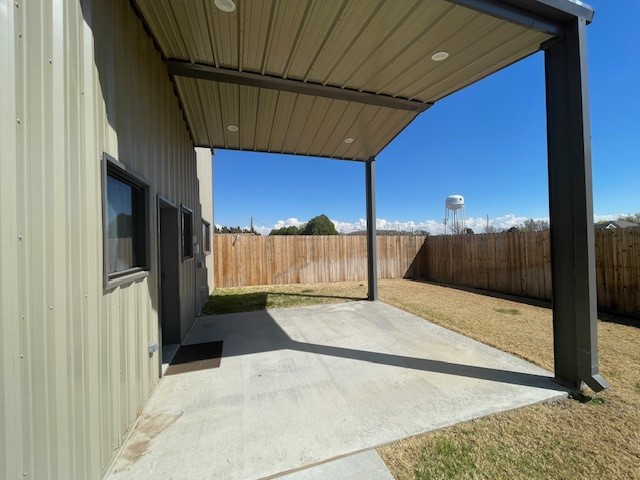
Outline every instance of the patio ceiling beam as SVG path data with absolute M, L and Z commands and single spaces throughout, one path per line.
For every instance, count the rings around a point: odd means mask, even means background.
M 545 65 L 550 219 L 554 352 L 555 374 L 557 379 L 578 390 L 583 382 L 596 392 L 608 387 L 607 381 L 599 374 L 597 335 L 597 303 L 591 160 L 591 140 L 587 80 L 586 19 L 578 18 L 567 24 L 564 36 L 550 41 L 543 45 L 545 53 Z
M 431 107 L 434 103 L 425 103 L 413 100 L 331 86 L 269 76 L 247 72 L 242 72 L 230 69 L 218 68 L 209 65 L 189 63 L 183 60 L 165 60 L 169 75 L 186 77 L 275 90 L 299 94 L 324 97 L 336 100 L 340 100 L 415 112 L 422 112 Z

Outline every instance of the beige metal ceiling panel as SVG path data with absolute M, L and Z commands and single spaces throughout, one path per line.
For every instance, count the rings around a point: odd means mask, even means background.
M 278 92 L 278 96 L 273 121 L 273 126 L 268 150 L 283 153 L 282 148 L 286 139 L 290 134 L 290 126 L 292 115 L 297 103 L 298 95 L 285 92 Z
M 352 138 L 359 140 L 362 134 L 361 125 L 364 124 L 364 119 L 366 115 L 371 115 L 376 112 L 377 107 L 369 106 L 350 102 L 349 106 L 337 122 L 334 131 L 335 138 L 342 136 L 342 142 L 332 143 L 327 142 L 322 150 L 328 151 L 330 156 L 338 157 L 346 152 L 348 145 L 344 143 L 344 139 L 348 138 Z
M 488 49 L 486 54 L 476 60 L 471 60 L 466 64 L 461 63 L 458 69 L 442 76 L 438 79 L 434 78 L 431 85 L 424 91 L 417 94 L 418 97 L 431 98 L 435 101 L 483 78 L 539 50 L 538 46 L 549 37 L 533 30 L 523 31 L 513 29 L 518 32 L 512 41 L 500 45 L 500 40 L 496 37 L 496 48 Z
M 299 35 L 290 53 L 291 58 L 286 68 L 280 75 L 287 78 L 304 79 L 316 57 L 317 53 L 322 49 L 330 34 L 338 23 L 344 19 L 343 12 L 348 6 L 348 2 L 337 0 L 324 0 L 320 2 L 312 2 L 309 10 L 306 15 Z
M 325 35 L 322 43 L 318 44 L 319 48 L 310 45 L 311 49 L 308 56 L 314 62 L 305 65 L 307 71 L 302 78 L 298 75 L 295 77 L 316 83 L 329 83 L 337 86 L 330 73 L 349 51 L 360 42 L 370 45 L 377 39 L 383 36 L 387 28 L 378 23 L 384 8 L 385 0 L 373 0 L 366 2 L 362 0 L 358 2 L 348 2 L 337 20 Z
M 315 151 L 325 151 L 325 147 L 329 141 L 335 142 L 335 138 L 342 139 L 346 138 L 343 131 L 337 129 L 339 122 L 342 117 L 353 104 L 350 102 L 331 102 L 322 121 L 322 128 L 318 128 L 315 133 L 314 137 L 310 146 L 310 150 Z
M 260 89 L 248 89 L 251 90 L 258 90 L 257 115 L 258 120 L 257 124 L 255 144 L 250 149 L 257 150 L 259 146 L 261 151 L 268 151 L 271 140 L 271 135 L 273 124 L 273 119 L 278 99 L 278 92 L 274 90 Z M 246 128 L 244 120 L 241 122 L 243 133 Z
M 179 94 L 183 100 L 185 113 L 192 128 L 196 143 L 213 147 L 363 160 L 375 155 L 377 146 L 386 144 L 415 117 L 417 113 L 344 101 L 245 86 L 179 77 L 176 81 Z M 228 130 L 229 124 L 238 126 L 238 132 Z M 347 144 L 343 141 L 348 137 L 354 138 L 353 143 Z
M 272 20 L 272 25 L 277 25 L 280 27 L 270 29 L 270 34 L 267 41 L 265 57 L 259 73 L 278 76 L 284 76 L 291 58 L 291 54 L 300 37 L 302 28 L 314 2 L 307 2 L 295 0 L 285 1 L 275 2 L 274 10 Z M 289 52 L 284 54 L 281 52 Z
M 238 35 L 238 22 L 237 11 L 231 14 L 223 13 L 214 6 L 213 1 L 208 1 L 208 21 L 211 41 L 213 45 L 215 58 L 218 63 L 204 62 L 222 67 L 238 69 L 239 48 Z M 191 0 L 195 2 L 203 0 Z M 244 7 L 240 4 L 239 9 Z
M 336 85 L 363 90 L 371 79 L 379 73 L 382 67 L 389 65 L 404 51 L 409 48 L 417 41 L 428 34 L 431 29 L 446 13 L 455 8 L 452 4 L 441 2 L 432 2 L 418 1 L 415 6 L 404 8 L 404 15 L 399 15 L 403 8 L 395 8 L 393 17 L 382 13 L 378 15 L 378 20 L 381 24 L 378 28 L 378 32 L 387 32 L 383 35 L 373 33 L 376 42 L 369 45 L 361 42 L 355 45 L 335 68 L 331 75 L 331 80 L 327 77 L 322 79 L 322 83 L 326 83 L 330 80 Z M 312 79 L 317 76 L 312 72 Z M 319 63 L 325 59 L 318 59 Z
M 290 0 L 236 1 L 237 9 L 231 13 L 220 12 L 212 0 L 135 0 L 166 58 L 365 92 L 369 92 L 427 103 L 436 101 L 536 51 L 549 36 L 443 0 L 332 0 L 312 1 Z M 376 154 L 418 114 L 414 112 L 345 101 L 285 91 L 287 85 L 272 83 L 268 87 L 285 90 L 267 90 L 258 82 L 247 86 L 219 83 L 220 79 L 194 80 L 177 76 L 175 81 L 197 144 L 218 147 L 363 159 Z M 447 51 L 450 55 L 445 62 L 434 62 L 431 57 L 437 51 Z M 227 130 L 229 124 L 238 125 L 238 133 Z M 183 75 L 199 75 L 187 69 L 179 72 Z M 345 137 L 355 138 L 352 144 L 344 144 Z
M 456 45 L 463 45 L 463 40 L 459 37 L 477 39 L 474 32 L 480 30 L 484 24 L 493 22 L 493 18 L 484 16 L 468 9 L 454 8 L 444 15 L 415 42 L 385 65 L 381 65 L 376 76 L 365 78 L 359 78 L 362 82 L 361 88 L 378 93 L 386 93 L 393 92 L 394 96 L 402 96 L 406 95 L 407 84 L 411 85 L 411 82 L 425 83 L 424 77 L 431 71 L 448 62 L 434 62 L 431 58 L 433 53 L 444 50 L 450 53 L 452 57 L 457 53 L 450 48 Z
M 347 156 L 352 156 L 355 158 L 368 158 L 377 154 L 376 145 L 385 145 L 393 139 L 399 131 L 415 117 L 416 113 L 389 109 L 381 107 L 376 114 L 372 116 L 368 124 L 361 130 L 367 133 L 358 138 L 359 141 L 354 141 L 351 149 L 347 151 Z M 403 123 L 403 119 L 407 120 Z
M 218 88 L 221 110 L 222 124 L 222 128 L 226 139 L 225 144 L 227 148 L 236 149 L 240 149 L 240 130 L 234 132 L 229 130 L 228 126 L 234 125 L 240 128 L 242 127 L 240 119 L 240 86 L 236 85 L 216 82 L 214 85 Z
M 192 133 L 194 137 L 194 142 L 199 145 L 204 145 L 214 141 L 214 136 L 208 135 L 206 125 L 204 112 L 200 105 L 200 95 L 197 89 L 196 80 L 190 79 L 176 79 L 176 86 L 179 95 L 182 101 L 183 109 L 188 122 L 192 129 Z M 203 128 L 196 128 L 201 126 Z
M 259 98 L 261 90 L 244 86 L 240 86 L 240 123 L 241 129 L 235 134 L 240 136 L 240 144 L 254 146 L 250 149 L 255 149 L 258 126 L 258 110 L 256 106 L 260 102 Z M 272 92 L 276 98 L 279 92 Z
M 291 117 L 284 141 L 280 150 L 284 153 L 295 153 L 300 137 L 304 132 L 307 120 L 315 102 L 315 97 L 304 95 L 297 95 L 295 107 L 291 115 Z
M 188 9 L 184 0 L 171 0 L 171 5 L 175 20 L 184 43 L 189 46 L 188 51 L 188 57 L 191 62 L 198 62 L 213 63 L 213 57 L 212 45 L 209 39 L 209 32 L 205 7 L 204 3 L 197 1 L 188 1 Z
M 188 47 L 183 41 L 179 26 L 175 19 L 172 7 L 170 3 L 166 1 L 139 1 L 137 4 L 140 11 L 153 33 L 154 37 L 163 53 L 168 58 L 178 58 L 188 60 L 191 46 Z
M 311 145 L 319 129 L 325 128 L 324 124 L 325 116 L 333 100 L 326 98 L 316 97 L 309 113 L 306 117 L 304 127 L 300 136 L 298 137 L 294 153 L 303 153 L 312 151 Z
M 452 84 L 454 76 L 462 69 L 476 69 L 479 62 L 486 62 L 486 57 L 496 49 L 505 47 L 511 50 L 520 48 L 519 44 L 514 47 L 512 42 L 517 42 L 520 36 L 527 32 L 520 29 L 514 30 L 511 25 L 503 22 L 485 22 L 485 28 L 481 30 L 486 39 L 481 49 L 469 44 L 455 46 L 455 53 L 446 62 L 430 62 L 435 64 L 424 77 L 423 81 L 419 82 L 415 81 L 416 70 L 405 71 L 403 87 L 406 95 L 414 97 L 421 97 L 425 96 L 424 92 L 437 84 L 441 88 L 443 83 Z
M 244 8 L 239 13 L 240 17 L 239 22 L 240 33 L 239 70 L 246 71 L 260 72 L 262 68 L 265 50 L 270 29 L 273 10 L 275 3 L 272 1 L 256 1 L 243 4 Z M 251 32 L 249 35 L 245 32 Z

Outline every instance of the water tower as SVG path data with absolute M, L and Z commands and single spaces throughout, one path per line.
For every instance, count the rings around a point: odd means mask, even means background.
M 464 197 L 461 195 L 451 195 L 446 197 L 445 202 L 445 218 L 444 222 L 445 230 L 445 234 L 447 234 L 447 225 L 449 225 L 452 233 L 464 233 L 465 229 L 464 208 Z

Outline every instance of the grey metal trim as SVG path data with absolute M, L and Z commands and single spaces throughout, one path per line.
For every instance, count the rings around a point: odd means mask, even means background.
M 446 0 L 452 3 L 526 27 L 556 36 L 562 36 L 564 25 L 576 18 L 584 18 L 588 24 L 593 20 L 595 12 L 590 6 L 583 3 L 577 3 L 571 0 Z
M 211 226 L 210 222 L 207 221 L 203 219 L 201 219 L 201 228 L 200 233 L 201 237 L 203 237 L 202 234 L 202 226 L 207 226 L 209 235 L 208 236 L 209 249 L 205 251 L 205 244 L 203 243 L 201 251 L 201 254 L 204 256 L 208 255 L 212 253 L 212 241 Z M 204 240 L 204 238 L 200 238 L 202 239 L 200 240 Z
M 175 210 L 179 220 L 178 211 L 178 206 L 166 197 L 160 194 L 157 194 L 156 199 L 156 236 L 157 240 L 156 244 L 157 268 L 157 279 L 158 301 L 157 305 L 158 315 L 158 335 L 159 353 L 158 358 L 159 378 L 163 377 L 162 367 L 163 361 L 162 351 L 163 347 L 162 334 L 162 303 L 160 299 L 162 292 L 162 276 L 161 241 L 161 216 L 160 211 L 164 203 L 164 208 L 171 208 Z M 181 299 L 179 294 L 176 300 L 179 304 Z M 178 305 L 178 311 L 180 311 L 180 307 Z
M 163 203 L 168 206 L 174 208 L 178 208 L 176 203 L 172 201 L 167 197 L 161 194 L 157 194 L 158 205 L 161 203 L 159 202 Z
M 103 256 L 103 286 L 106 291 L 110 291 L 117 287 L 128 283 L 132 283 L 147 276 L 151 269 L 151 223 L 150 200 L 150 186 L 146 179 L 106 152 L 102 152 L 102 196 Z M 144 266 L 131 269 L 131 273 L 127 274 L 122 272 L 115 274 L 109 274 L 107 268 L 108 258 L 108 254 L 106 246 L 106 237 L 108 229 L 107 194 L 107 179 L 109 166 L 119 169 L 124 180 L 136 185 L 144 190 L 145 238 L 145 251 Z
M 247 72 L 243 72 L 200 64 L 194 64 L 184 61 L 168 59 L 164 61 L 170 75 L 201 79 L 207 80 L 289 92 L 299 94 L 322 97 L 402 110 L 421 112 L 429 108 L 432 104 L 407 99 L 331 86 L 269 76 Z
M 194 246 L 193 241 L 194 231 L 193 224 L 195 219 L 194 212 L 192 209 L 181 203 L 180 208 L 180 218 L 179 216 L 180 224 L 181 250 L 180 254 L 182 262 L 184 262 L 194 258 Z M 183 216 L 185 212 L 189 213 L 191 217 L 191 251 L 190 255 L 186 256 L 184 254 L 184 225 Z
M 563 31 L 561 24 L 549 18 L 527 10 L 515 5 L 498 0 L 448 0 L 449 2 L 472 9 L 481 13 L 505 20 L 518 25 L 529 28 L 556 36 L 561 35 Z
M 377 272 L 377 242 L 376 219 L 376 188 L 375 165 L 375 158 L 370 158 L 365 163 L 366 199 L 367 238 L 368 294 L 368 300 L 374 301 L 378 299 Z
M 591 166 L 590 123 L 587 76 L 586 19 L 578 18 L 567 25 L 565 35 L 556 42 L 549 43 L 545 52 L 549 192 L 551 236 L 552 296 L 555 373 L 557 379 L 578 390 L 584 381 L 595 392 L 608 388 L 606 380 L 599 374 L 597 336 L 597 302 Z
M 560 20 L 570 21 L 576 18 L 584 18 L 588 24 L 592 22 L 595 14 L 595 12 L 591 6 L 585 3 L 571 0 L 503 0 L 521 7 L 532 12 L 537 12 L 543 16 Z

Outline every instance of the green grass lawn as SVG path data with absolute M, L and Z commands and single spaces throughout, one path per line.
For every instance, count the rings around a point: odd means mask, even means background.
M 251 311 L 275 308 L 281 308 L 362 300 L 366 299 L 367 289 L 365 283 L 350 283 L 348 287 L 344 284 L 285 285 L 216 289 L 203 308 L 203 314 L 218 314 Z

